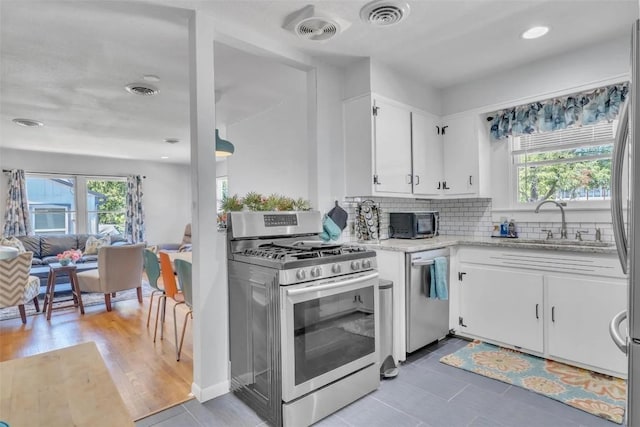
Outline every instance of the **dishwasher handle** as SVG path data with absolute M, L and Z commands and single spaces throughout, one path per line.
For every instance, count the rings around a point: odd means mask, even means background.
M 412 267 L 416 267 L 429 266 L 434 264 L 436 262 L 433 260 L 420 260 L 418 261 L 412 261 L 411 264 Z

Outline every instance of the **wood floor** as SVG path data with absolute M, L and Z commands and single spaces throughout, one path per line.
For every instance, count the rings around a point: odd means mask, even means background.
M 80 315 L 79 310 L 73 308 L 54 311 L 49 322 L 43 314 L 28 317 L 27 324 L 22 326 L 20 318 L 0 321 L 0 361 L 24 357 L 89 341 L 95 342 L 134 421 L 138 419 L 189 399 L 193 375 L 191 322 L 188 326 L 180 361 L 176 362 L 173 332 L 172 304 L 168 303 L 164 340 L 153 343 L 153 325 L 156 304 L 155 299 L 150 328 L 145 327 L 149 298 L 145 297 L 142 305 L 135 299 L 113 303 L 113 312 L 107 312 L 104 304 L 85 307 L 85 315 Z M 179 333 L 184 317 L 184 305 L 179 305 L 178 323 Z

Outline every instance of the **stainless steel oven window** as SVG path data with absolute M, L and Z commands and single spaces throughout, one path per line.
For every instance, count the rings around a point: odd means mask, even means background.
M 318 282 L 312 285 L 307 284 L 282 287 L 283 300 L 281 308 L 284 312 L 282 323 L 283 400 L 287 401 L 299 397 L 378 361 L 377 359 L 379 327 L 378 311 L 378 272 L 354 276 L 338 281 Z
M 373 287 L 365 288 L 294 304 L 294 341 L 295 363 L 295 384 L 298 385 L 375 352 L 375 328 Z

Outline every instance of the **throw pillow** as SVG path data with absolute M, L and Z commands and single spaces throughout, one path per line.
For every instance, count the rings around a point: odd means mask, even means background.
M 25 248 L 22 242 L 14 236 L 12 236 L 8 238 L 3 237 L 0 241 L 0 246 L 7 246 L 12 247 L 18 249 L 18 253 L 22 253 L 26 252 Z
M 89 236 L 86 241 L 84 255 L 98 255 L 98 249 L 103 246 L 108 246 L 112 242 L 109 235 L 102 237 L 98 238 L 94 236 Z

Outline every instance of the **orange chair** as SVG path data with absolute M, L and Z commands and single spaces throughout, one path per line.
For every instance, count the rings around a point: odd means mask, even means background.
M 162 275 L 164 287 L 164 294 L 159 296 L 159 299 L 163 302 L 158 304 L 157 309 L 155 326 L 154 331 L 154 343 L 156 339 L 157 330 L 160 307 L 162 304 L 161 334 L 159 339 L 163 339 L 163 328 L 166 309 L 166 302 L 167 298 L 173 299 L 177 304 L 181 304 L 185 303 L 184 295 L 182 293 L 178 288 L 171 260 L 166 252 L 161 251 L 159 252 L 161 273 Z

